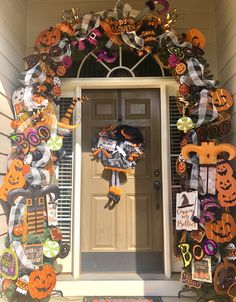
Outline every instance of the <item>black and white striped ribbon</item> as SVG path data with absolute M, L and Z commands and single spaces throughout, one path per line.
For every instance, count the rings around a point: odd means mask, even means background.
M 131 31 L 133 32 L 121 32 L 121 36 L 124 43 L 132 48 L 134 48 L 139 49 L 143 47 L 144 43 L 143 38 L 142 38 L 138 36 L 137 35 L 135 31 Z
M 61 40 L 59 44 L 56 46 L 59 47 L 61 50 L 61 52 L 59 56 L 53 56 L 52 59 L 53 60 L 56 62 L 61 62 L 64 58 L 66 56 L 71 56 L 71 50 L 70 45 L 68 41 L 68 39 L 65 39 Z
M 43 84 L 46 79 L 46 75 L 42 70 L 40 65 L 39 63 L 32 68 L 25 72 L 20 73 L 20 82 L 26 86 L 29 86 L 34 84 L 35 83 L 39 83 Z
M 30 270 L 34 270 L 39 268 L 36 266 L 27 258 L 25 254 L 22 246 L 20 242 L 18 241 L 13 241 L 12 233 L 13 231 L 14 225 L 19 223 L 23 215 L 24 208 L 25 206 L 24 199 L 21 195 L 14 201 L 14 205 L 11 208 L 10 214 L 9 217 L 9 227 L 8 232 L 10 241 L 19 260 L 23 266 Z
M 187 66 L 188 72 L 180 77 L 180 84 L 185 84 L 189 86 L 205 87 L 210 88 L 214 87 L 215 85 L 215 81 L 213 80 L 209 80 L 204 78 L 204 66 L 196 59 L 198 58 L 190 58 L 187 62 Z
M 100 24 L 100 14 L 88 14 L 84 15 L 81 21 L 77 26 L 76 29 L 76 36 L 78 40 L 83 40 L 87 38 L 93 30 L 93 29 L 97 28 Z
M 203 89 L 200 93 L 200 101 L 198 107 L 192 114 L 193 116 L 197 116 L 198 118 L 198 119 L 195 125 L 195 128 L 197 128 L 204 124 L 208 123 L 214 120 L 218 117 L 218 112 L 216 108 L 210 99 L 209 92 L 207 89 Z M 208 108 L 208 103 L 210 102 L 211 104 L 211 108 Z
M 163 34 L 158 37 L 159 41 L 159 45 L 161 46 L 164 38 L 165 42 L 166 40 L 167 47 L 176 46 L 182 48 L 188 48 L 192 49 L 192 44 L 190 42 L 186 42 L 180 43 L 178 39 L 176 34 L 171 31 L 170 31 Z
M 29 173 L 25 175 L 25 177 L 28 183 L 32 186 L 41 185 L 41 186 L 48 185 L 50 182 L 50 173 L 46 169 L 42 169 L 31 167 Z
M 51 156 L 51 152 L 49 147 L 45 144 L 41 144 L 37 146 L 36 149 L 41 152 L 42 156 L 42 158 L 40 160 L 36 161 L 32 161 L 32 167 L 39 168 L 41 168 L 45 166 L 49 161 Z

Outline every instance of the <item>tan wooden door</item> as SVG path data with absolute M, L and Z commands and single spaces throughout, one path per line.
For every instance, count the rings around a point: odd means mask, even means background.
M 81 268 L 81 272 L 132 272 L 147 273 L 163 271 L 163 242 L 162 209 L 162 193 L 158 186 L 161 182 L 160 99 L 158 89 L 128 89 L 126 90 L 84 90 L 83 94 L 88 96 L 90 100 L 83 104 L 82 121 L 82 201 Z M 102 164 L 92 159 L 91 154 L 91 144 L 92 138 L 103 126 L 118 123 L 123 124 L 138 127 L 143 133 L 145 140 L 145 156 L 127 176 L 127 182 L 121 183 L 122 194 L 120 202 L 111 210 L 103 208 L 108 202 L 107 194 L 109 187 L 110 171 L 104 171 Z

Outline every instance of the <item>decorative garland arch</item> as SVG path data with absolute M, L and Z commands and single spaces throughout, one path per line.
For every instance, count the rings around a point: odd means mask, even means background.
M 11 301 L 47 299 L 55 288 L 57 267 L 55 259 L 66 257 L 70 248 L 64 243 L 61 232 L 57 225 L 56 209 L 59 190 L 55 178 L 55 166 L 63 157 L 63 138 L 69 135 L 79 125 L 71 125 L 70 121 L 76 102 L 87 98 L 74 99 L 61 120 L 57 121 L 54 107 L 60 103 L 61 85 L 61 77 L 71 65 L 74 58 L 83 57 L 92 50 L 100 61 L 111 65 L 116 59 L 117 46 L 125 45 L 141 57 L 151 53 L 162 66 L 170 70 L 180 85 L 177 94 L 177 105 L 181 116 L 176 125 L 182 134 L 181 146 L 182 150 L 175 167 L 181 178 L 182 192 L 177 194 L 176 227 L 179 237 L 178 245 L 184 266 L 181 277 L 182 282 L 189 288 L 194 288 L 201 297 L 227 297 L 235 297 L 235 246 L 233 242 L 236 235 L 236 223 L 231 213 L 236 203 L 236 182 L 230 162 L 236 155 L 235 146 L 220 143 L 222 136 L 231 131 L 230 115 L 227 111 L 233 104 L 233 98 L 227 90 L 217 87 L 207 71 L 203 48 L 205 44 L 204 35 L 196 29 L 192 29 L 186 34 L 178 34 L 173 29 L 175 13 L 166 14 L 169 6 L 167 0 L 149 0 L 142 11 L 135 17 L 130 16 L 131 6 L 118 1 L 114 10 L 109 10 L 99 13 L 77 16 L 75 10 L 64 12 L 63 22 L 41 32 L 36 41 L 36 52 L 25 58 L 25 70 L 20 76 L 22 86 L 13 93 L 12 98 L 15 119 L 10 123 L 13 131 L 9 137 L 12 143 L 12 150 L 9 156 L 8 171 L 0 188 L 0 200 L 11 205 L 6 246 L 1 256 L 0 262 L 1 290 Z

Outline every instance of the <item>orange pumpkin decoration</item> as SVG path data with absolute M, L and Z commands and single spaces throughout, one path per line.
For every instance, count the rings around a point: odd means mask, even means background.
M 183 75 L 186 71 L 187 69 L 186 64 L 182 63 L 180 63 L 176 65 L 175 70 L 178 75 Z
M 230 242 L 236 235 L 236 225 L 233 216 L 227 213 L 223 213 L 221 218 L 219 221 L 207 222 L 205 226 L 206 237 L 216 242 L 221 243 Z
M 181 84 L 179 88 L 179 93 L 183 96 L 187 96 L 188 95 L 190 90 L 189 86 L 185 84 Z
M 192 45 L 200 48 L 204 48 L 206 41 L 205 37 L 202 32 L 197 29 L 194 28 L 192 29 L 187 33 L 186 37 L 186 41 L 190 42 L 191 44 L 192 42 Z
M 67 34 L 71 36 L 75 35 L 75 31 L 71 25 L 66 23 L 58 23 L 55 27 L 59 29 L 60 29 L 60 31 Z
M 13 230 L 13 234 L 16 236 L 22 236 L 24 232 L 23 225 L 18 225 L 14 226 Z
M 230 164 L 226 161 L 222 159 L 221 159 L 217 161 L 217 165 L 216 170 L 218 175 L 222 177 L 225 176 L 232 176 L 233 174 L 233 170 Z
M 58 66 L 56 72 L 56 73 L 58 76 L 62 76 L 66 73 L 66 69 L 65 66 L 61 65 L 62 66 Z
M 222 207 L 232 207 L 236 205 L 236 180 L 233 176 L 229 176 L 219 177 L 217 174 L 216 183 L 216 188 L 218 192 L 218 198 L 219 202 Z
M 210 99 L 216 108 L 218 112 L 224 111 L 229 109 L 233 104 L 233 99 L 231 94 L 225 89 L 220 88 L 213 91 L 211 93 L 211 98 L 213 99 Z M 212 105 L 211 103 L 208 104 Z
M 7 196 L 8 192 L 14 189 L 21 188 L 23 188 L 25 184 L 25 179 L 22 172 L 23 164 L 22 160 L 14 159 L 11 164 L 8 172 L 4 177 L 4 183 L 0 188 L 0 199 L 4 200 L 2 201 L 7 201 Z
M 56 284 L 56 275 L 51 265 L 47 264 L 43 265 L 41 269 L 33 271 L 30 275 L 29 278 L 29 292 L 32 298 L 42 299 L 48 297 L 51 293 Z
M 13 120 L 10 124 L 11 128 L 15 130 L 20 126 L 21 122 L 20 120 Z
M 61 88 L 60 87 L 56 85 L 56 86 L 53 87 L 53 94 L 57 97 L 59 97 L 61 94 Z
M 55 27 L 51 27 L 50 29 L 47 29 L 41 32 L 36 40 L 36 46 L 38 49 L 42 47 L 50 47 L 54 46 L 58 44 L 61 38 L 61 33 L 60 29 Z
M 214 276 L 214 288 L 217 294 L 221 296 L 225 296 L 226 298 L 228 290 L 230 287 L 235 281 L 236 269 L 236 265 L 224 259 L 224 262 L 217 265 Z

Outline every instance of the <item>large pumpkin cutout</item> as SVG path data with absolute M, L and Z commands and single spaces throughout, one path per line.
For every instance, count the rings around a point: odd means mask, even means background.
M 29 279 L 29 292 L 32 298 L 42 299 L 48 297 L 54 288 L 56 284 L 56 275 L 54 271 L 52 266 L 45 264 L 47 265 L 43 265 L 42 269 L 36 270 L 32 272 L 31 273 Z
M 41 32 L 36 41 L 36 46 L 37 48 L 44 47 L 50 47 L 54 46 L 58 44 L 61 38 L 61 33 L 60 29 L 55 27 L 51 27 L 50 29 L 47 29 Z
M 227 213 L 223 213 L 221 218 L 219 221 L 207 222 L 205 226 L 206 237 L 216 242 L 221 243 L 230 242 L 236 235 L 236 225 L 233 216 Z
M 228 162 L 219 159 L 216 170 L 217 171 L 216 184 L 216 188 L 218 192 L 218 198 L 219 202 L 222 207 L 232 207 L 236 205 L 236 180 L 233 176 L 233 170 L 231 166 Z
M 0 188 L 0 199 L 1 199 L 6 202 L 7 200 L 7 194 L 12 190 L 18 188 L 23 188 L 25 184 L 25 179 L 22 172 L 23 164 L 24 163 L 20 160 L 14 159 L 11 164 L 8 172 L 5 176 L 4 179 L 4 183 Z
M 225 89 L 217 89 L 211 93 L 212 101 L 212 102 L 216 108 L 218 112 L 228 110 L 233 104 L 233 99 L 230 93 Z

